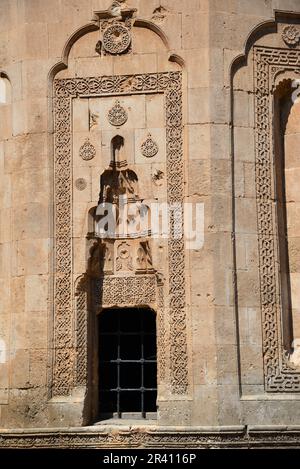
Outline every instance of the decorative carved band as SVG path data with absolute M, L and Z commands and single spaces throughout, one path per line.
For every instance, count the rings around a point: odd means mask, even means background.
M 68 395 L 74 385 L 74 368 L 75 344 L 73 327 L 74 315 L 72 308 L 72 213 L 71 196 L 72 192 L 71 119 L 72 99 L 76 97 L 100 97 L 104 95 L 119 96 L 123 94 L 136 94 L 148 92 L 165 93 L 166 101 L 167 153 L 167 182 L 169 203 L 183 202 L 184 181 L 183 170 L 182 103 L 182 77 L 180 72 L 92 78 L 81 78 L 59 79 L 54 81 L 55 97 L 54 101 L 55 117 L 55 263 L 54 333 L 54 361 L 52 390 L 54 395 Z M 184 241 L 170 239 L 168 243 L 169 256 L 170 338 L 171 388 L 174 394 L 186 395 L 188 387 L 188 363 L 185 303 L 185 264 Z M 110 294 L 106 289 L 103 296 Z M 175 220 L 171 219 L 171 228 Z
M 279 271 L 279 265 L 277 257 L 277 245 L 278 241 L 274 233 L 276 233 L 276 221 L 273 214 L 273 173 L 274 155 L 271 148 L 272 134 L 272 92 L 277 74 L 290 71 L 300 73 L 300 51 L 281 49 L 254 47 L 255 63 L 255 128 L 256 150 L 256 191 L 258 222 L 261 304 L 262 315 L 265 386 L 266 390 L 272 392 L 300 392 L 300 373 L 289 366 L 281 339 L 282 335 L 280 294 L 278 285 Z

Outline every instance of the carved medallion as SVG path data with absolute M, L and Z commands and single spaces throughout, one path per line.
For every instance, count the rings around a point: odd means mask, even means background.
M 282 37 L 284 41 L 289 47 L 293 47 L 299 44 L 300 40 L 300 31 L 296 26 L 292 25 L 289 25 L 284 28 L 282 33 Z
M 261 299 L 261 307 L 265 387 L 267 392 L 278 392 L 283 393 L 300 392 L 300 377 L 299 368 L 295 369 L 291 364 L 289 355 L 281 339 L 283 335 L 281 318 L 282 304 L 278 284 L 279 273 L 278 240 L 273 234 L 276 223 L 274 219 L 274 202 L 273 195 L 275 191 L 273 176 L 274 156 L 274 150 L 270 145 L 273 129 L 272 124 L 273 116 L 272 111 L 273 95 L 271 91 L 275 84 L 276 74 L 291 70 L 300 72 L 300 51 L 271 48 L 255 47 L 255 85 L 254 89 L 255 103 L 256 177 L 256 191 L 258 226 L 259 272 Z
M 95 147 L 91 144 L 88 138 L 87 138 L 84 143 L 80 148 L 79 153 L 79 155 L 82 159 L 87 161 L 93 159 L 96 155 L 96 151 Z
M 121 105 L 118 99 L 115 103 L 113 107 L 113 108 L 110 109 L 108 113 L 108 119 L 110 124 L 118 127 L 123 125 L 127 122 L 128 118 L 128 115 L 126 111 Z
M 149 133 L 146 139 L 142 144 L 141 147 L 141 151 L 143 155 L 144 156 L 148 158 L 154 157 L 158 152 L 159 150 L 158 144 L 156 143 L 152 137 L 153 136 Z
M 83 191 L 85 188 L 86 190 L 87 184 L 86 180 L 82 178 L 78 178 L 75 182 L 75 186 L 79 191 Z
M 130 31 L 123 25 L 119 23 L 115 23 L 108 27 L 103 34 L 103 47 L 105 51 L 109 53 L 114 55 L 124 53 L 129 47 L 131 43 L 131 38 Z

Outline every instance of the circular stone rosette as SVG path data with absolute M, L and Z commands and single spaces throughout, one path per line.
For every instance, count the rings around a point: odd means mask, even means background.
M 108 27 L 103 34 L 103 46 L 106 52 L 113 54 L 120 54 L 125 52 L 129 47 L 131 43 L 131 36 L 129 31 L 126 27 L 121 24 L 116 24 Z
M 289 25 L 284 28 L 282 33 L 282 37 L 285 43 L 290 46 L 296 46 L 298 43 L 299 45 L 300 37 L 300 30 L 294 26 L 293 25 Z
M 87 188 L 87 183 L 85 179 L 83 178 L 78 178 L 75 182 L 75 188 L 76 186 L 77 190 L 82 191 Z

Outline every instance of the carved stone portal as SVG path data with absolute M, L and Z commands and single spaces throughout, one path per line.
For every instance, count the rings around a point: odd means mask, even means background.
M 101 11 L 94 13 L 100 18 L 100 24 L 101 38 L 96 45 L 96 50 L 99 55 L 103 54 L 106 55 L 119 55 L 131 52 L 132 48 L 132 26 L 134 21 L 133 18 L 136 12 L 136 9 L 127 7 L 123 2 L 114 1 L 109 10 Z

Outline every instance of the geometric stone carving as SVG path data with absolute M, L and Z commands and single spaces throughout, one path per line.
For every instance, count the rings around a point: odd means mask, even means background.
M 49 429 L 38 432 L 34 432 L 29 429 L 19 430 L 2 430 L 0 434 L 0 448 L 21 449 L 37 448 L 42 449 L 48 448 L 71 449 L 86 449 L 90 450 L 123 448 L 126 452 L 129 447 L 137 450 L 146 448 L 150 453 L 152 448 L 157 448 L 163 451 L 167 448 L 187 449 L 187 459 L 191 449 L 197 454 L 198 449 L 217 449 L 227 448 L 244 449 L 261 448 L 265 446 L 276 449 L 287 449 L 293 447 L 299 448 L 300 442 L 300 436 L 297 428 L 282 428 L 275 426 L 270 428 L 254 426 L 247 431 L 247 427 L 243 425 L 231 428 L 226 427 L 198 428 L 188 431 L 179 427 L 157 427 L 155 431 L 145 426 L 141 428 L 133 427 L 125 431 L 120 427 L 110 431 L 97 430 L 85 431 L 76 428 L 55 430 Z M 179 415 L 178 405 L 174 412 Z
M 300 73 L 300 51 L 258 47 L 254 47 L 255 65 L 255 83 L 254 87 L 255 105 L 256 174 L 256 191 L 258 226 L 259 264 L 263 339 L 263 351 L 265 386 L 266 391 L 273 392 L 300 392 L 300 373 L 292 367 L 288 360 L 288 353 L 284 348 L 282 338 L 282 304 L 277 279 L 280 278 L 278 252 L 278 239 L 274 235 L 277 231 L 273 208 L 275 191 L 273 175 L 273 168 L 275 156 L 270 144 L 272 137 L 272 123 L 273 117 L 271 113 L 273 96 L 272 92 L 277 76 L 283 73 Z
M 171 72 L 122 76 L 54 79 L 55 146 L 54 194 L 55 198 L 55 283 L 53 333 L 53 348 L 54 358 L 52 388 L 52 395 L 69 395 L 75 383 L 75 355 L 74 318 L 72 290 L 73 279 L 72 268 L 72 120 L 72 99 L 76 97 L 94 97 L 124 95 L 136 95 L 148 93 L 165 93 L 166 125 L 167 171 L 167 203 L 172 204 L 177 203 L 182 204 L 184 199 L 182 113 L 182 75 L 180 71 Z M 169 280 L 166 285 L 168 289 L 168 302 L 166 309 L 169 315 L 168 320 L 170 331 L 168 356 L 170 361 L 170 388 L 172 393 L 183 396 L 187 393 L 189 382 L 188 365 L 187 326 L 185 306 L 185 251 L 184 240 L 169 238 L 168 244 Z M 170 230 L 174 233 L 175 215 L 170 213 Z M 122 290 L 124 295 L 128 295 L 128 277 Z M 145 294 L 150 295 L 149 302 L 153 299 L 150 288 Z M 134 299 L 139 300 L 138 290 Z M 147 276 L 156 279 L 154 274 Z M 122 283 L 122 276 L 117 281 Z M 108 275 L 107 280 L 114 277 Z M 124 301 L 120 294 L 120 302 Z M 135 275 L 136 279 L 143 277 Z
M 113 107 L 109 110 L 108 115 L 108 120 L 111 125 L 119 127 L 126 123 L 128 119 L 128 115 L 126 111 L 121 105 L 118 99 L 116 101 Z
M 131 37 L 130 30 L 126 27 L 120 23 L 115 23 L 110 26 L 104 31 L 103 36 L 103 47 L 105 51 L 113 55 L 120 54 L 124 53 L 129 47 L 131 43 Z
M 84 143 L 80 148 L 79 153 L 79 155 L 82 159 L 87 161 L 93 159 L 96 155 L 96 151 L 95 147 L 91 144 L 88 138 L 87 138 Z M 92 124 L 95 125 L 98 123 L 96 122 Z
M 282 33 L 282 37 L 285 43 L 290 47 L 294 47 L 299 44 L 300 40 L 300 29 L 293 25 L 288 25 L 286 26 L 285 26 Z
M 159 149 L 158 145 L 153 139 L 151 133 L 149 133 L 145 141 L 142 143 L 141 148 L 141 152 L 143 155 L 144 156 L 149 158 L 153 157 L 158 153 Z

